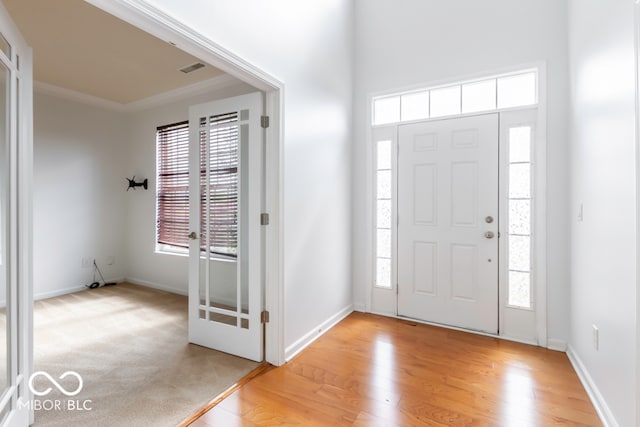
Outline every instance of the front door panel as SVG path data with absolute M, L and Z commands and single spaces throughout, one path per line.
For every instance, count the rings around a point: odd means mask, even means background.
M 401 125 L 399 129 L 398 188 L 398 314 L 427 321 L 494 333 L 498 331 L 498 114 L 486 115 Z

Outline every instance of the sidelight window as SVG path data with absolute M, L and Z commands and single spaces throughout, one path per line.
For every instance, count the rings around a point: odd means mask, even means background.
M 392 180 L 392 140 L 381 140 L 377 142 L 376 151 L 377 155 L 376 164 L 376 256 L 376 276 L 375 280 L 376 286 L 384 288 L 392 288 L 392 282 Z
M 509 164 L 508 169 L 508 283 L 508 305 L 523 308 L 528 308 L 532 306 L 531 292 L 532 214 L 532 176 L 531 151 L 532 130 L 531 126 L 518 126 L 509 128 L 508 137 Z

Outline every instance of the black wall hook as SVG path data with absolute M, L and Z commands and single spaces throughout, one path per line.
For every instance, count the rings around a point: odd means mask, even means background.
M 135 177 L 134 175 L 131 179 L 127 178 L 128 184 L 127 191 L 132 188 L 135 190 L 136 187 L 143 187 L 146 191 L 148 188 L 148 179 L 143 179 L 145 180 L 141 182 L 137 182 L 135 181 Z

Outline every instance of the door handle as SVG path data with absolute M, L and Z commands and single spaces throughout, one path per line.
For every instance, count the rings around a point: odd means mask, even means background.
M 198 239 L 197 238 L 197 236 L 196 232 L 193 231 L 188 235 L 189 239 L 194 240 Z
M 484 233 L 485 238 L 490 239 L 494 238 L 495 236 L 494 232 L 490 231 L 488 231 Z

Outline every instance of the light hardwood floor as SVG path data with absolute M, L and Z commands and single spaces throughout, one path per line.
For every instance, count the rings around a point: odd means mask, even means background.
M 367 314 L 353 313 L 284 366 L 270 370 L 245 384 L 193 423 L 192 427 L 215 426 L 292 425 L 311 426 L 344 425 L 369 426 L 538 426 L 561 425 L 601 426 L 600 421 L 566 355 L 562 353 L 477 335 Z

